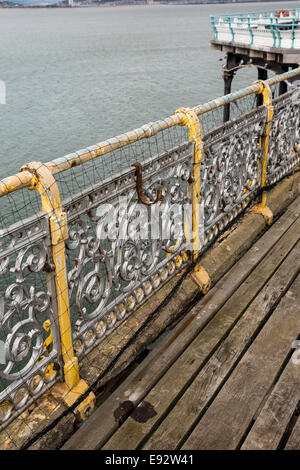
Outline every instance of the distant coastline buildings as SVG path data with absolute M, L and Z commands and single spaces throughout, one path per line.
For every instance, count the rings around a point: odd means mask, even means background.
M 222 4 L 239 3 L 260 3 L 262 0 L 112 0 L 41 0 L 16 0 L 14 1 L 0 0 L 0 8 L 15 8 L 17 7 L 22 8 L 59 7 L 78 7 L 110 5 L 113 6 L 133 4 L 139 5 L 144 4 L 152 5 L 157 4 L 207 4 L 218 3 Z M 271 2 L 275 0 L 264 0 L 264 2 Z M 283 3 L 288 0 L 282 0 L 281 3 Z

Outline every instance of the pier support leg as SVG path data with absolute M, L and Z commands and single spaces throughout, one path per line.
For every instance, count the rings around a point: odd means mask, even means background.
M 280 96 L 287 92 L 287 83 L 285 81 L 281 81 L 279 85 L 279 96 Z M 284 73 L 288 71 L 289 67 L 287 66 L 282 66 L 282 69 L 280 73 Z
M 257 69 L 258 75 L 258 80 L 267 80 L 268 76 L 268 73 L 266 69 L 258 67 Z M 257 106 L 259 106 L 263 104 L 263 98 L 262 94 L 258 94 L 257 97 Z
M 224 86 L 224 94 L 226 95 L 230 93 L 231 93 L 231 86 L 232 82 L 235 72 L 230 70 L 224 70 L 223 72 Z M 224 105 L 223 116 L 223 121 L 226 122 L 230 119 L 230 103 Z

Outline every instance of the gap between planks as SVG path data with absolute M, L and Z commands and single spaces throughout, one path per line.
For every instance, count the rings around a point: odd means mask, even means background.
M 238 364 L 204 416 L 197 425 L 181 449 L 237 449 L 242 440 L 246 430 L 251 428 L 251 423 L 256 412 L 278 373 L 281 369 L 291 349 L 292 344 L 299 334 L 300 326 L 300 312 L 299 308 L 300 302 L 300 276 L 299 274 L 287 293 L 276 308 L 254 342 Z M 297 260 L 300 267 L 300 255 Z

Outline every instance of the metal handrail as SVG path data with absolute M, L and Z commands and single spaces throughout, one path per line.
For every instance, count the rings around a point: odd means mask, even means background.
M 300 17 L 300 9 L 293 9 L 284 8 L 280 9 L 272 10 L 253 12 L 238 13 L 227 15 L 229 14 L 214 15 L 210 15 L 210 17 L 217 18 L 222 18 L 226 19 L 228 16 L 232 18 L 246 18 L 250 17 L 255 19 L 266 18 L 270 17 L 270 16 L 274 15 L 276 16 L 279 12 L 283 10 L 287 10 L 292 12 L 294 16 Z

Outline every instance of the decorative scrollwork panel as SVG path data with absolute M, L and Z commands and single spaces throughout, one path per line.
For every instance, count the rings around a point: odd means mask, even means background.
M 204 218 L 205 232 L 204 239 L 206 243 L 229 223 L 254 197 L 260 186 L 261 176 L 262 141 L 266 120 L 266 110 L 263 106 L 250 112 L 215 129 L 204 137 L 204 158 L 201 173 L 201 197 L 204 202 Z
M 267 184 L 273 184 L 289 172 L 300 163 L 300 90 L 297 88 L 274 100 L 274 116 L 271 123 L 267 177 Z
M 146 161 L 142 165 L 144 195 L 151 201 L 155 200 L 158 187 L 162 192 L 162 200 L 152 206 L 142 204 L 137 195 L 135 169 L 130 168 L 120 174 L 65 202 L 64 207 L 68 215 L 69 237 L 66 243 L 67 251 L 68 277 L 75 349 L 78 356 L 85 354 L 108 334 L 154 291 L 181 268 L 187 261 L 187 244 L 183 228 L 184 208 L 191 206 L 189 188 L 192 175 L 193 151 L 193 143 L 185 143 L 167 152 L 164 152 Z
M 0 232 L 0 338 L 1 342 L 0 367 L 0 426 L 8 423 L 15 415 L 21 411 L 55 381 L 59 367 L 59 343 L 57 339 L 57 327 L 55 289 L 51 272 L 51 256 L 48 223 L 47 217 L 43 214 L 38 215 L 18 223 Z M 50 329 L 52 337 L 51 347 L 45 348 L 44 342 Z

